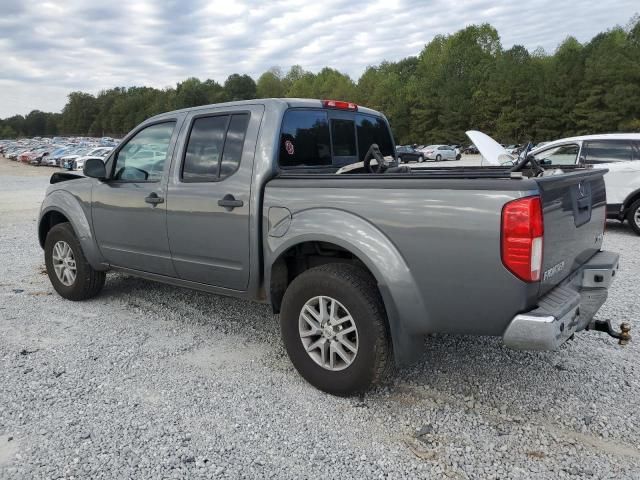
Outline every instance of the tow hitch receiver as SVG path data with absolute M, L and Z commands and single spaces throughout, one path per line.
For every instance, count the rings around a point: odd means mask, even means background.
M 628 344 L 631 340 L 631 336 L 630 331 L 631 328 L 629 324 L 625 322 L 620 324 L 620 331 L 615 331 L 611 325 L 611 320 L 594 320 L 589 324 L 588 329 L 607 333 L 612 337 L 619 339 L 619 344 L 624 345 Z

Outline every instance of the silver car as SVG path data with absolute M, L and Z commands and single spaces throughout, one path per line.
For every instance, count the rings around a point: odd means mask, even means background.
M 421 149 L 425 159 L 430 160 L 438 161 L 447 160 L 456 160 L 456 152 L 455 148 L 449 145 L 430 145 Z

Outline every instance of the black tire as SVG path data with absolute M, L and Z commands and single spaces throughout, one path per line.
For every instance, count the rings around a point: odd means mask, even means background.
M 424 161 L 424 156 L 422 155 L 420 155 L 418 159 L 418 163 L 423 163 Z
M 440 161 L 442 160 L 442 156 L 439 154 L 437 155 L 436 156 L 435 160 L 439 162 Z
M 79 242 L 70 224 L 65 222 L 55 225 L 48 233 L 45 242 L 45 259 L 46 269 L 50 280 L 54 288 L 59 295 L 68 300 L 77 301 L 88 299 L 94 297 L 100 292 L 104 285 L 107 273 L 94 270 L 88 262 L 85 257 Z M 57 276 L 53 264 L 53 251 L 55 244 L 60 241 L 65 241 L 71 249 L 75 261 L 76 269 L 76 277 L 74 282 L 68 286 L 61 282 Z
M 398 163 L 404 163 L 404 162 L 401 156 L 399 156 L 397 157 Z
M 456 156 L 456 160 L 460 160 L 461 158 L 461 154 L 457 154 Z
M 304 272 L 294 279 L 288 287 L 283 297 L 280 315 L 281 333 L 289 358 L 302 377 L 315 387 L 333 395 L 346 396 L 364 392 L 373 385 L 381 382 L 391 366 L 391 350 L 384 306 L 375 281 L 370 274 L 361 268 L 349 264 L 333 263 L 316 267 Z M 303 346 L 299 331 L 299 316 L 307 301 L 318 296 L 329 296 L 341 303 L 349 312 L 357 329 L 358 335 L 358 350 L 353 362 L 343 370 L 333 371 L 323 368 L 312 359 Z
M 630 206 L 626 216 L 629 223 L 634 232 L 638 235 L 640 235 L 640 199 L 637 200 Z

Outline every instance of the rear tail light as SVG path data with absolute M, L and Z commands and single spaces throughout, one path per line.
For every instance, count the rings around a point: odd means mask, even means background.
M 542 261 L 542 252 L 544 228 L 540 197 L 536 196 L 514 200 L 508 203 L 502 209 L 502 232 L 501 244 L 502 262 L 507 269 L 521 280 L 528 282 L 535 282 L 540 280 Z
M 355 103 L 351 102 L 342 101 L 334 100 L 322 100 L 323 108 L 332 108 L 346 110 L 357 111 L 358 107 Z

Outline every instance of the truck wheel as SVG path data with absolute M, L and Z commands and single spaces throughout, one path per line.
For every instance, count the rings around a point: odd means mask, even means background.
M 61 223 L 56 225 L 49 231 L 45 241 L 45 262 L 48 275 L 53 286 L 59 295 L 66 299 L 75 301 L 88 299 L 97 295 L 104 286 L 106 276 L 105 272 L 95 271 L 87 261 L 70 223 Z
M 424 162 L 424 158 L 421 154 L 418 159 L 419 164 L 420 163 Z
M 627 214 L 627 219 L 630 225 L 636 234 L 640 235 L 640 200 L 636 200 L 630 207 Z
M 442 156 L 439 154 L 437 155 L 436 156 L 435 160 L 439 162 L 440 161 L 442 160 Z
M 384 307 L 375 282 L 367 272 L 353 265 L 336 263 L 319 266 L 306 271 L 293 280 L 284 294 L 280 315 L 281 331 L 287 354 L 300 375 L 316 388 L 335 395 L 346 396 L 366 391 L 371 385 L 381 382 L 391 365 L 391 354 Z

